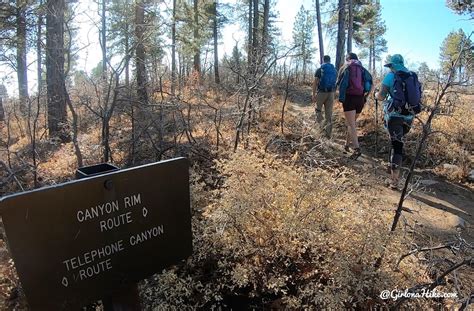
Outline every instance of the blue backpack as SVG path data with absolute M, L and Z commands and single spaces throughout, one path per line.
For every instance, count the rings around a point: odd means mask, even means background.
M 321 78 L 319 83 L 318 90 L 324 92 L 332 92 L 336 90 L 336 85 L 337 73 L 335 68 L 333 64 L 327 63 L 326 63 L 321 66 Z
M 413 115 L 418 114 L 421 110 L 421 102 L 422 88 L 417 76 L 414 72 L 397 71 L 395 74 L 393 90 L 390 93 L 392 100 L 388 108 L 388 111 L 391 112 L 395 111 L 403 115 Z

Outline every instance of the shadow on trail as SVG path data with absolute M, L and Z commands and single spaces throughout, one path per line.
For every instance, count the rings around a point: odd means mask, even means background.
M 289 92 L 289 97 L 288 99 L 293 103 L 300 107 L 309 107 L 313 105 L 311 95 L 311 89 L 309 88 L 300 88 L 290 87 Z
M 434 208 L 448 212 L 457 216 L 472 224 L 474 223 L 474 207 L 471 202 L 474 202 L 474 193 L 471 191 L 459 185 L 455 185 L 445 181 L 434 184 L 434 185 L 429 188 L 432 192 L 428 194 L 422 193 L 411 194 L 413 198 L 426 204 Z

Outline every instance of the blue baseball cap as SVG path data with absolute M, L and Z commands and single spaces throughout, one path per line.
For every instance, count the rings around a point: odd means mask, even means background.
M 389 62 L 384 65 L 384 67 L 394 68 L 395 71 L 406 70 L 405 66 L 404 65 L 404 61 L 403 57 L 399 54 L 395 54 L 391 56 Z

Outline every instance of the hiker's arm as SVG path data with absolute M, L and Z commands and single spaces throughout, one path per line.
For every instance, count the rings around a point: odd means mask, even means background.
M 336 82 L 337 86 L 339 86 L 343 77 L 344 71 L 346 67 L 344 64 L 343 67 L 342 65 L 338 72 L 337 83 Z
M 364 92 L 364 101 L 366 102 L 368 97 L 371 92 L 373 88 L 373 81 L 372 77 L 368 71 L 364 68 L 363 70 L 364 74 L 364 90 L 365 88 L 365 83 L 368 82 L 369 82 L 370 87 L 368 91 Z
M 320 79 L 317 77 L 316 76 L 313 83 L 312 96 L 312 100 L 314 103 L 316 99 L 317 89 L 317 88 L 319 84 Z
M 366 96 L 368 96 L 372 91 L 374 86 L 373 85 L 373 79 L 370 73 L 366 70 L 367 74 L 369 78 L 370 83 L 370 87 L 368 91 L 367 93 L 366 91 Z
M 381 88 L 379 92 L 376 94 L 376 98 L 379 100 L 384 100 L 388 94 L 389 92 L 389 88 L 385 84 L 381 84 Z

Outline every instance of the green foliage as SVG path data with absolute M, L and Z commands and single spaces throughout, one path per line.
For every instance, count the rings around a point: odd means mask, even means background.
M 417 70 L 418 78 L 419 76 L 420 81 L 424 86 L 426 89 L 427 83 L 431 83 L 435 81 L 436 77 L 436 72 L 428 67 L 427 63 L 426 62 L 422 62 Z
M 353 0 L 353 38 L 356 45 L 361 51 L 359 57 L 361 59 L 368 58 L 373 62 L 372 58 L 375 57 L 375 60 L 380 61 L 381 59 L 381 55 L 387 51 L 387 41 L 383 37 L 386 31 L 386 26 L 381 14 L 382 8 L 379 1 L 369 0 Z M 326 24 L 328 34 L 333 38 L 335 38 L 337 34 L 338 12 L 337 7 L 337 1 L 333 1 L 331 10 L 332 14 Z M 346 30 L 349 19 L 346 15 Z M 347 10 L 346 8 L 346 14 L 348 14 Z M 371 69 L 371 63 L 369 67 Z
M 25 42 L 27 50 L 36 44 L 33 40 L 35 35 L 33 33 L 36 29 L 36 22 L 37 14 L 42 8 L 37 2 L 22 0 L 15 1 L 9 0 L 0 2 L 0 63 L 4 63 L 16 70 L 17 66 L 16 55 L 16 49 L 18 42 L 17 30 L 18 22 L 18 17 L 21 12 L 26 17 L 26 42 Z
M 307 64 L 311 63 L 315 50 L 312 46 L 313 42 L 313 32 L 315 28 L 315 24 L 316 22 L 315 17 L 309 10 L 305 10 L 304 6 L 302 5 L 296 16 L 295 21 L 293 27 L 293 42 L 296 47 L 297 45 L 296 52 L 297 56 L 296 58 L 299 62 L 303 63 L 303 71 L 306 67 L 306 63 Z
M 212 37 L 212 21 L 213 17 L 212 10 L 213 0 L 198 0 L 198 22 L 196 25 L 194 18 L 194 10 L 192 2 L 182 1 L 177 0 L 177 8 L 176 17 L 177 21 L 176 32 L 176 38 L 179 50 L 186 58 L 190 58 L 203 49 L 204 46 L 209 43 Z M 195 31 L 197 31 L 197 37 L 195 37 Z
M 123 56 L 127 55 L 126 46 L 131 44 L 131 40 L 133 37 L 133 23 L 130 22 L 134 20 L 134 8 L 132 0 L 111 0 L 108 11 L 108 22 L 107 41 L 113 54 L 119 54 Z
M 234 71 L 239 72 L 242 67 L 243 64 L 242 63 L 243 57 L 241 52 L 239 49 L 237 43 L 233 48 L 231 57 L 228 62 L 230 66 Z
M 473 76 L 474 72 L 474 45 L 470 38 L 469 39 L 461 28 L 457 31 L 451 31 L 445 39 L 441 47 L 440 56 L 441 67 L 446 72 L 454 61 L 459 58 L 456 75 L 460 81 Z
M 446 5 L 451 9 L 457 14 L 461 14 L 461 15 L 465 14 L 470 16 L 471 20 L 472 19 L 474 18 L 474 2 L 471 1 L 473 0 L 446 0 Z
M 370 61 L 373 57 L 376 61 L 381 61 L 381 55 L 387 51 L 387 41 L 383 37 L 386 31 L 386 27 L 381 15 L 382 9 L 381 5 L 378 3 L 369 4 L 360 6 L 356 12 L 354 22 L 355 23 L 354 30 L 354 39 L 356 43 L 369 58 Z
M 97 63 L 96 67 L 94 67 L 91 71 L 91 75 L 90 73 L 91 78 L 95 81 L 99 81 L 103 74 L 103 69 L 102 60 Z
M 135 26 L 133 22 L 135 19 L 135 6 L 133 1 L 129 0 L 113 0 L 107 6 L 107 51 L 108 57 L 112 59 L 112 63 L 114 63 L 113 59 L 120 61 L 126 57 L 132 57 L 136 45 Z M 145 4 L 145 33 L 142 37 L 147 57 L 147 62 L 151 62 L 153 66 L 164 57 L 164 35 L 162 11 L 156 3 L 151 2 Z

